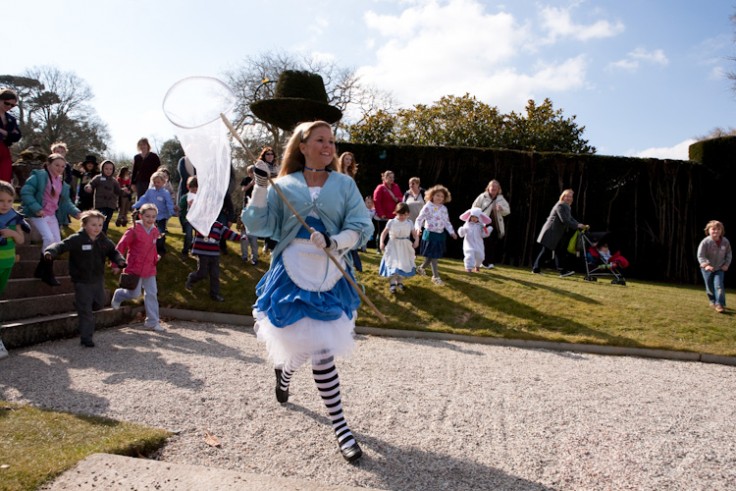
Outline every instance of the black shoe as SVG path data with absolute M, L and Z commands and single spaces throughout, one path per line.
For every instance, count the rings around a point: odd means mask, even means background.
M 350 462 L 354 462 L 363 456 L 362 450 L 356 441 L 354 444 L 348 447 L 340 449 L 342 455 L 346 461 Z
M 210 298 L 214 301 L 219 302 L 223 302 L 226 300 L 220 295 L 210 295 Z
M 538 268 L 533 268 L 531 272 L 534 274 L 541 274 L 541 270 Z
M 82 339 L 80 344 L 85 347 L 86 347 L 90 348 L 95 347 L 95 343 L 90 339 Z
M 191 279 L 188 277 L 185 283 L 185 286 L 184 286 L 187 291 L 192 291 L 193 286 L 192 283 Z
M 52 275 L 47 275 L 43 277 L 42 276 L 41 281 L 53 287 L 59 286 L 62 284 Z
M 276 379 L 277 379 L 275 391 L 276 395 L 277 401 L 282 404 L 288 402 L 289 392 L 288 387 L 285 391 L 281 389 L 281 379 L 282 369 L 275 369 Z

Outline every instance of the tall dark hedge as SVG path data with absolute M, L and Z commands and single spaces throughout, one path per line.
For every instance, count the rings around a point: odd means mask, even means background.
M 419 176 L 425 189 L 435 184 L 446 185 L 454 197 L 448 207 L 453 224 L 457 227 L 462 224 L 459 217 L 494 177 L 499 180 L 513 211 L 506 219 L 507 236 L 501 243 L 503 263 L 529 268 L 538 249 L 535 238 L 563 189 L 574 188 L 573 217 L 591 226 L 593 232 L 611 232 L 619 249 L 632 262 L 626 276 L 649 280 L 694 283 L 701 277 L 695 256 L 698 243 L 704 238 L 703 227 L 709 219 L 718 219 L 725 223 L 727 235 L 731 227 L 736 231 L 735 210 L 726 188 L 732 186 L 735 166 L 687 161 L 531 152 L 490 149 L 374 145 L 339 143 L 339 151 L 353 151 L 360 166 L 356 179 L 362 194 L 370 194 L 381 181 L 380 173 L 392 169 L 403 192 L 407 189 L 409 177 Z M 462 258 L 462 241 L 448 240 L 448 256 Z M 580 270 L 584 267 L 582 260 L 571 258 Z

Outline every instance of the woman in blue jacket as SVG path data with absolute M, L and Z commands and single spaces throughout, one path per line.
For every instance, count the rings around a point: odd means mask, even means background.
M 279 243 L 272 253 L 271 267 L 256 287 L 257 300 L 254 307 L 255 327 L 259 341 L 265 342 L 276 372 L 276 398 L 281 403 L 288 402 L 289 384 L 295 370 L 311 358 L 314 380 L 328 411 L 341 453 L 350 463 L 360 458 L 362 452 L 344 418 L 334 356 L 350 354 L 354 346 L 353 334 L 360 297 L 326 255 L 325 248 L 339 258 L 348 274 L 353 274 L 348 251 L 365 244 L 373 232 L 371 218 L 353 179 L 337 171 L 335 140 L 330 124 L 322 121 L 298 125 L 287 145 L 280 173 L 276 183 L 297 211 L 315 231 L 311 232 L 302 226 L 283 202 L 273 187 L 268 187 L 268 168 L 260 162 L 256 164 L 255 173 L 256 182 L 249 205 L 242 213 L 243 224 L 255 235 L 275 238 Z

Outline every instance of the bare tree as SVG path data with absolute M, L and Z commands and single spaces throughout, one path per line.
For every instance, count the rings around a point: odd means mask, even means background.
M 288 134 L 275 126 L 259 119 L 250 111 L 250 106 L 253 102 L 274 97 L 274 93 L 279 76 L 284 70 L 303 70 L 320 74 L 324 81 L 329 103 L 341 109 L 344 114 L 358 113 L 362 116 L 377 108 L 385 108 L 391 105 L 390 97 L 374 88 L 361 85 L 354 69 L 340 67 L 331 61 L 318 58 L 305 59 L 282 51 L 269 52 L 245 59 L 240 66 L 225 74 L 238 99 L 234 124 L 241 133 L 253 153 L 257 154 L 263 145 L 269 145 L 275 148 L 280 156 Z M 344 118 L 337 126 L 337 135 L 344 134 L 344 129 L 348 123 Z M 236 158 L 242 159 L 244 155 L 236 149 Z

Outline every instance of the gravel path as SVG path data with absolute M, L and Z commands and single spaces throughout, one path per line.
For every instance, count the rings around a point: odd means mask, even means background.
M 52 342 L 14 352 L 0 363 L 0 398 L 51 408 L 133 421 L 178 432 L 160 453 L 160 460 L 347 485 L 396 490 L 493 489 L 533 490 L 554 489 L 683 489 L 724 490 L 736 487 L 736 368 L 718 365 L 530 350 L 421 339 L 395 339 L 360 336 L 355 357 L 338 362 L 346 415 L 366 454 L 357 466 L 342 461 L 308 368 L 304 366 L 293 378 L 290 402 L 282 407 L 274 400 L 272 371 L 250 328 L 171 320 L 163 334 L 145 330 L 138 324 L 96 333 L 96 349 L 82 349 L 76 340 Z M 207 447 L 202 437 L 206 429 L 221 440 L 222 448 Z

